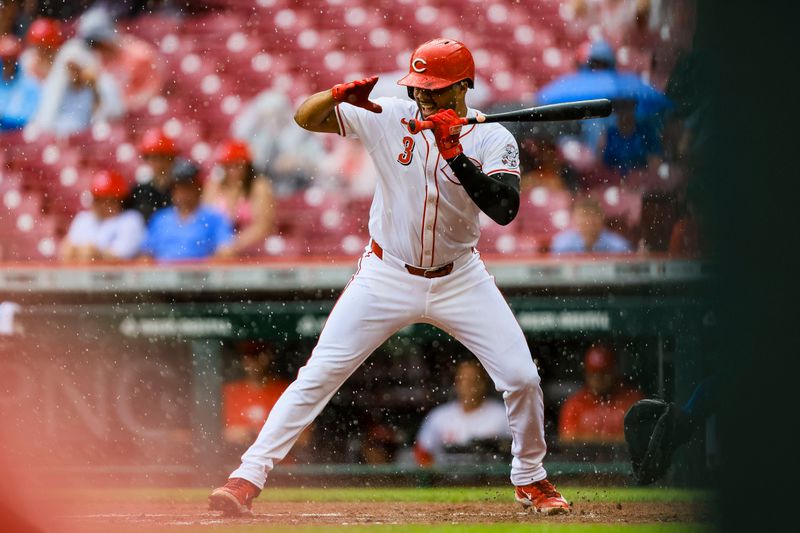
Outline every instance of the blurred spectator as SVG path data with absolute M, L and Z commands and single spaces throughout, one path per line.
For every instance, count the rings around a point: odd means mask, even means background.
M 61 260 L 65 262 L 88 262 L 98 260 L 123 260 L 135 257 L 145 237 L 145 225 L 142 216 L 136 211 L 124 210 L 123 203 L 129 191 L 128 184 L 122 176 L 113 171 L 100 171 L 93 178 L 91 189 L 93 200 L 91 209 L 78 213 L 72 222 L 60 249 Z
M 624 441 L 623 419 L 627 409 L 644 396 L 638 391 L 624 386 L 621 382 L 616 365 L 614 353 L 605 346 L 593 345 L 587 351 L 584 362 L 585 385 L 566 400 L 561 410 L 559 424 L 559 440 L 563 443 L 620 443 Z
M 521 195 L 537 187 L 544 187 L 550 190 L 576 189 L 577 179 L 571 169 L 560 157 L 555 139 L 545 135 L 540 135 L 535 137 L 524 139 L 520 144 L 521 167 L 523 171 L 520 182 Z
M 670 256 L 689 257 L 699 257 L 706 249 L 706 245 L 703 238 L 702 223 L 701 215 L 698 211 L 696 206 L 691 202 L 687 202 L 685 213 L 674 225 L 671 232 L 668 251 Z
M 138 184 L 132 191 L 128 201 L 129 207 L 138 211 L 148 220 L 157 210 L 171 206 L 171 191 L 172 169 L 177 153 L 176 147 L 172 139 L 165 134 L 161 128 L 153 128 L 146 131 L 139 142 L 139 155 L 146 165 L 150 178 L 147 182 Z
M 23 128 L 35 112 L 40 100 L 41 90 L 38 82 L 26 75 L 19 65 L 18 59 L 22 50 L 21 44 L 17 38 L 3 34 L 0 38 L 0 60 L 2 71 L 0 75 L 0 131 Z
M 579 198 L 574 205 L 572 215 L 572 228 L 563 231 L 554 236 L 550 248 L 551 252 L 555 254 L 580 253 L 592 252 L 597 253 L 624 253 L 633 251 L 629 242 L 622 236 L 607 229 L 604 224 L 605 216 L 600 203 L 590 198 Z
M 390 464 L 394 462 L 397 449 L 397 433 L 390 425 L 383 423 L 373 423 L 369 427 L 361 443 L 361 460 L 366 464 Z
M 216 158 L 221 174 L 218 179 L 211 178 L 205 185 L 203 198 L 205 203 L 223 214 L 232 221 L 236 232 L 236 237 L 232 243 L 218 250 L 219 256 L 231 256 L 256 251 L 272 229 L 274 221 L 274 205 L 271 185 L 265 177 L 256 173 L 251 158 L 249 148 L 243 141 L 228 140 L 219 147 Z
M 650 22 L 651 0 L 572 0 L 564 4 L 571 14 L 571 21 L 567 29 L 570 33 L 584 35 L 594 29 L 602 28 L 603 34 L 617 45 L 627 42 L 632 34 L 643 32 L 647 32 Z
M 448 453 L 467 452 L 480 452 L 489 443 L 499 450 L 505 441 L 510 441 L 511 436 L 504 404 L 498 400 L 485 398 L 488 388 L 488 379 L 481 365 L 476 361 L 463 361 L 457 367 L 454 386 L 457 399 L 435 408 L 429 413 L 423 422 L 417 435 L 414 453 L 418 464 L 425 466 L 445 460 Z
M 159 93 L 163 84 L 162 62 L 153 46 L 133 35 L 118 32 L 108 11 L 101 7 L 94 7 L 82 15 L 78 24 L 78 37 L 88 49 L 95 53 L 104 71 L 110 75 L 118 85 L 126 111 L 136 110 L 145 106 L 150 99 Z
M 278 91 L 270 89 L 262 92 L 244 107 L 234 121 L 231 129 L 234 138 L 246 140 L 252 155 L 252 163 L 258 170 L 266 173 L 272 182 L 276 195 L 285 196 L 309 186 L 311 181 L 318 176 L 317 164 L 325 155 L 324 147 L 317 136 L 299 127 L 293 119 L 293 111 L 294 107 L 286 95 Z
M 601 71 L 606 70 L 616 70 L 616 56 L 613 48 L 606 40 L 585 41 L 580 47 L 577 56 L 577 70 Z M 590 147 L 596 149 L 604 132 L 614 123 L 613 115 L 608 117 L 588 120 L 580 121 L 580 141 Z
M 273 406 L 288 385 L 287 382 L 277 377 L 271 368 L 274 358 L 272 350 L 263 343 L 248 341 L 237 344 L 237 350 L 241 356 L 241 361 L 244 377 L 238 380 L 226 383 L 223 388 L 224 437 L 226 441 L 237 446 L 248 446 L 257 436 Z
M 37 7 L 35 2 L 14 0 L 7 1 L 5 0 L 0 3 L 0 36 L 5 35 L 23 35 L 25 26 L 30 17 L 30 12 Z
M 52 132 L 60 136 L 66 136 L 86 130 L 92 123 L 105 121 L 122 115 L 123 107 L 118 88 L 111 77 L 102 71 L 99 63 L 88 50 L 81 46 L 70 46 L 69 41 L 59 52 L 42 88 L 41 105 L 30 125 L 36 131 Z
M 57 53 L 65 39 L 61 22 L 57 20 L 48 18 L 39 18 L 34 21 L 29 28 L 25 39 L 27 47 L 20 58 L 20 64 L 27 75 L 42 82 L 46 79 L 54 64 Z
M 609 43 L 601 39 L 602 40 L 587 41 L 581 44 L 576 55 L 576 68 L 581 69 L 585 68 L 589 70 L 612 70 L 616 68 L 616 59 L 614 51 Z
M 599 143 L 598 152 L 602 154 L 602 158 L 605 165 L 610 168 L 619 171 L 622 176 L 627 175 L 630 170 L 649 166 L 654 169 L 661 161 L 661 142 L 658 134 L 651 122 L 636 119 L 636 100 L 616 100 L 614 104 L 614 112 L 615 122 L 609 126 Z
M 147 236 L 142 248 L 142 253 L 159 261 L 193 260 L 206 259 L 214 256 L 221 247 L 229 246 L 233 242 L 234 234 L 232 225 L 226 217 L 212 208 L 201 204 L 202 186 L 199 174 L 199 167 L 193 162 L 180 159 L 173 165 L 171 196 L 172 206 L 157 211 L 151 218 L 148 224 Z

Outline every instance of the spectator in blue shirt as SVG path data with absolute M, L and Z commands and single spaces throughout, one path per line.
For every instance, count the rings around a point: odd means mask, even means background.
M 616 120 L 606 131 L 605 136 L 600 143 L 600 151 L 605 165 L 625 176 L 633 169 L 643 168 L 647 166 L 654 168 L 661 162 L 662 147 L 660 138 L 653 123 L 636 119 L 636 100 L 619 100 L 614 103 Z
M 18 59 L 22 49 L 21 44 L 18 39 L 9 35 L 2 35 L 0 41 L 0 131 L 19 129 L 25 126 L 37 109 L 40 99 L 41 87 L 36 80 L 26 75 L 19 66 Z
M 576 201 L 573 209 L 572 220 L 572 229 L 565 230 L 559 233 L 553 238 L 550 248 L 551 252 L 555 254 L 584 253 L 627 253 L 632 251 L 631 246 L 624 237 L 607 229 L 604 225 L 605 219 L 603 209 L 598 201 L 588 198 L 583 198 Z
M 158 210 L 150 219 L 146 239 L 142 249 L 143 254 L 159 261 L 199 260 L 211 258 L 223 247 L 231 243 L 234 236 L 233 226 L 227 218 L 217 211 L 201 204 L 202 184 L 199 178 L 199 168 L 189 160 L 177 160 L 172 171 L 173 182 L 171 190 L 172 206 Z

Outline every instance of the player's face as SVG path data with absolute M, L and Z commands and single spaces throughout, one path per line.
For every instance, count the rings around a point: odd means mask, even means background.
M 599 236 L 603 228 L 604 218 L 602 213 L 586 209 L 578 209 L 574 215 L 574 223 L 575 227 L 581 234 L 587 246 L 587 247 L 594 243 Z
M 239 185 L 245 181 L 247 174 L 247 165 L 243 163 L 222 164 L 225 180 L 229 185 Z
M 412 94 L 424 119 L 442 109 L 449 109 L 458 110 L 463 103 L 466 91 L 466 86 L 464 82 L 459 82 L 444 88 L 433 90 L 419 88 L 415 87 Z
M 178 183 L 173 185 L 172 189 L 171 198 L 174 206 L 181 212 L 192 212 L 198 207 L 201 198 L 202 190 L 198 184 L 190 183 Z
M 121 211 L 121 201 L 115 198 L 95 197 L 93 200 L 92 207 L 96 215 L 100 218 L 107 218 L 115 215 Z
M 152 154 L 143 157 L 143 159 L 151 168 L 153 172 L 153 184 L 158 188 L 164 190 L 168 189 L 170 178 L 170 174 L 174 161 L 173 157 L 165 155 Z
M 480 405 L 484 401 L 486 390 L 486 384 L 483 377 L 482 370 L 475 365 L 471 364 L 461 364 L 458 368 L 455 378 L 455 387 L 456 393 L 462 405 L 467 408 L 474 408 Z
M 614 373 L 610 372 L 586 372 L 586 384 L 588 389 L 594 394 L 598 396 L 602 396 L 608 394 L 613 389 L 616 382 L 616 377 Z

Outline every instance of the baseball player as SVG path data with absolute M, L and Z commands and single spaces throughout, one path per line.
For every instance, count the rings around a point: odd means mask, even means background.
M 570 512 L 569 504 L 550 483 L 542 463 L 546 449 L 543 427 L 543 403 L 539 376 L 522 330 L 475 249 L 479 236 L 479 215 L 481 211 L 501 225 L 513 221 L 519 206 L 519 170 L 517 141 L 499 124 L 460 127 L 459 117 L 473 116 L 478 112 L 466 106 L 465 95 L 474 82 L 475 70 L 472 55 L 461 42 L 437 38 L 418 47 L 411 56 L 409 73 L 397 83 L 406 87 L 411 100 L 380 98 L 370 102 L 369 95 L 378 77 L 341 84 L 308 97 L 296 111 L 295 121 L 309 131 L 332 133 L 361 140 L 378 168 L 378 181 L 369 219 L 370 241 L 358 263 L 358 267 L 333 308 L 309 360 L 273 408 L 254 444 L 243 454 L 241 466 L 232 473 L 227 483 L 210 494 L 210 509 L 238 515 L 250 512 L 252 500 L 259 494 L 273 465 L 286 455 L 299 435 L 316 417 L 340 386 L 380 345 L 401 328 L 414 323 L 429 323 L 450 334 L 475 354 L 502 395 L 513 440 L 511 474 L 516 500 L 525 507 L 549 514 Z M 411 135 L 406 128 L 410 117 L 434 122 L 435 128 Z

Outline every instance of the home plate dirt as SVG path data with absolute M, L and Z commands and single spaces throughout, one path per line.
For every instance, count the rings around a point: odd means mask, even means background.
M 465 503 L 308 502 L 255 502 L 253 516 L 244 518 L 224 518 L 197 503 L 115 502 L 112 507 L 109 503 L 88 504 L 82 508 L 75 508 L 63 519 L 80 531 L 115 531 L 127 529 L 180 528 L 185 526 L 217 528 L 222 525 L 253 525 L 258 524 L 293 525 L 433 524 L 528 523 L 544 522 L 563 523 L 611 523 L 707 522 L 710 518 L 709 505 L 703 502 L 652 502 L 600 503 L 586 502 L 574 503 L 572 514 L 548 517 L 524 512 L 514 503 L 481 502 Z

